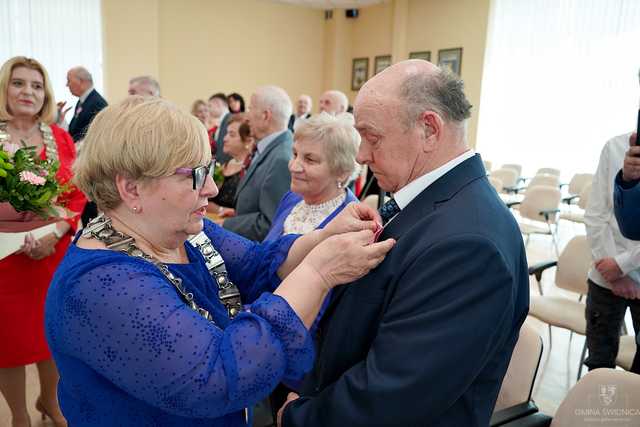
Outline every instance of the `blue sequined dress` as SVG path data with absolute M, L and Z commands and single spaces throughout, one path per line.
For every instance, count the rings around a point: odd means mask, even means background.
M 217 288 L 210 276 L 199 252 L 186 243 L 189 264 L 169 264 L 170 271 L 180 277 L 188 291 L 194 294 L 196 303 L 212 313 L 215 324 L 206 320 L 187 306 L 171 284 L 153 264 L 124 254 L 106 250 L 87 250 L 71 245 L 50 286 L 45 309 L 46 335 L 61 376 L 58 388 L 61 407 L 71 426 L 245 426 L 244 410 L 266 396 L 283 379 L 300 377 L 312 367 L 313 346 L 307 330 L 285 300 L 270 293 L 281 283 L 276 274 L 296 236 L 286 236 L 274 242 L 258 244 L 231 233 L 206 220 L 205 231 L 225 260 L 230 279 L 240 288 L 244 304 L 250 304 L 249 310 L 230 321 L 217 295 Z

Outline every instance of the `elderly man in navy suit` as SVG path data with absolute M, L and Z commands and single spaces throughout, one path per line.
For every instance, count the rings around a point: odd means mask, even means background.
M 375 76 L 360 90 L 355 103 L 356 126 L 362 137 L 357 161 L 370 167 L 382 188 L 394 196 L 380 211 L 385 227 L 379 239 L 394 238 L 398 242 L 380 266 L 354 284 L 336 288 L 319 328 L 317 362 L 299 396 L 291 393 L 279 415 L 282 427 L 348 426 L 353 427 L 396 426 L 435 426 L 468 427 L 487 426 L 529 303 L 527 264 L 522 238 L 514 218 L 488 182 L 481 158 L 469 149 L 466 142 L 466 122 L 472 109 L 464 94 L 462 81 L 424 60 L 411 60 L 398 63 Z

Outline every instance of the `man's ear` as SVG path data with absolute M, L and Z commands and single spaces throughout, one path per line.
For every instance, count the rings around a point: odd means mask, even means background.
M 424 111 L 420 117 L 418 125 L 421 129 L 422 133 L 423 147 L 423 152 L 430 152 L 434 150 L 441 136 L 444 124 L 442 118 L 436 113 L 432 111 Z
M 135 206 L 139 206 L 140 194 L 140 181 L 132 179 L 126 176 L 121 174 L 117 174 L 115 181 L 120 197 L 123 202 L 127 207 L 132 208 Z

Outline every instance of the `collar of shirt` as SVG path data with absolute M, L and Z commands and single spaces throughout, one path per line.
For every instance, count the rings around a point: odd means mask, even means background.
M 285 130 L 273 133 L 266 136 L 260 140 L 257 144 L 257 150 L 258 154 L 262 154 L 263 151 L 278 137 L 285 132 L 289 131 L 285 129 Z
M 83 104 L 86 100 L 90 93 L 92 92 L 94 88 L 92 87 L 91 87 L 85 91 L 79 98 L 80 105 L 81 104 Z
M 436 169 L 417 178 L 392 195 L 400 209 L 404 209 L 411 201 L 438 179 L 461 163 L 475 155 L 474 151 L 470 149 Z

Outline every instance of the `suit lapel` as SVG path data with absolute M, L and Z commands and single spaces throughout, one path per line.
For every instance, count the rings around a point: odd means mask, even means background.
M 422 220 L 436 209 L 438 204 L 449 200 L 464 187 L 476 180 L 487 176 L 480 154 L 476 155 L 466 160 L 442 176 L 416 197 L 386 226 L 380 236 L 379 241 L 389 238 L 393 238 L 397 241 L 418 222 Z M 353 284 L 339 286 L 333 289 L 331 300 L 325 313 L 327 317 L 334 309 L 347 290 L 353 286 Z
M 270 143 L 264 151 L 264 152 L 259 154 L 252 162 L 247 172 L 243 178 L 240 182 L 236 191 L 236 197 L 244 187 L 251 177 L 255 172 L 259 165 L 263 163 L 271 152 L 280 144 L 284 141 L 289 131 L 287 130 Z

